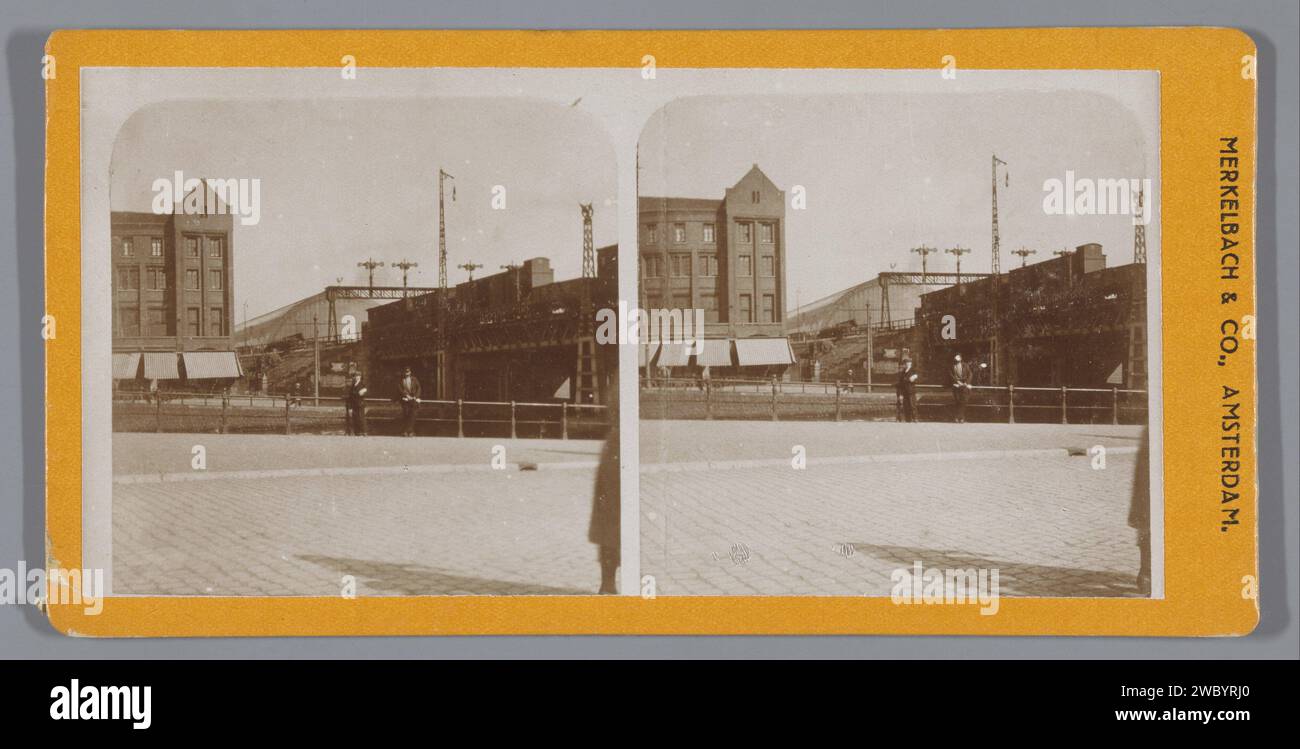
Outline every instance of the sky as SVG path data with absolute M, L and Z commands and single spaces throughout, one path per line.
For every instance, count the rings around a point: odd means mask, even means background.
M 468 278 L 460 263 L 482 264 L 475 277 L 501 271 L 499 266 L 535 257 L 550 257 L 557 281 L 581 275 L 582 225 L 579 203 L 593 202 L 595 247 L 617 242 L 617 167 L 613 148 L 598 121 L 580 109 L 524 99 L 444 98 L 410 99 L 238 101 L 224 100 L 172 101 L 143 108 L 132 115 L 119 132 L 112 159 L 110 202 L 113 211 L 151 211 L 153 181 L 181 170 L 188 177 L 261 179 L 261 220 L 255 225 L 234 224 L 235 305 L 241 320 L 245 302 L 250 317 L 282 307 L 338 282 L 365 285 L 368 273 L 356 263 L 372 257 L 387 264 L 375 274 L 375 285 L 401 285 L 401 274 L 391 264 L 404 258 L 420 263 L 408 273 L 410 286 L 437 286 L 438 172 L 441 168 L 456 178 L 447 183 L 446 210 L 449 284 Z M 495 186 L 505 187 L 505 210 L 492 208 Z
M 788 197 L 794 184 L 806 188 L 807 209 L 787 210 L 788 300 L 794 309 L 890 270 L 921 270 L 921 258 L 909 250 L 922 244 L 941 249 L 959 246 L 973 250 L 962 258 L 962 272 L 989 272 L 991 265 L 991 156 L 1007 161 L 1010 186 L 1000 171 L 998 188 L 1002 270 L 1021 265 L 1021 258 L 1009 253 L 1021 247 L 1038 250 L 1029 263 L 1052 258 L 1052 252 L 1090 242 L 1102 243 L 1110 266 L 1132 262 L 1134 229 L 1130 216 L 1059 216 L 1043 211 L 1044 181 L 1074 171 L 1079 178 L 1156 178 L 1158 143 L 1147 142 L 1135 116 L 1114 97 L 1061 88 L 1019 88 L 980 93 L 882 93 L 802 96 L 797 94 L 681 98 L 667 104 L 647 124 L 639 141 L 640 195 L 719 198 L 756 163 Z M 940 252 L 927 256 L 930 271 L 955 271 L 955 256 Z

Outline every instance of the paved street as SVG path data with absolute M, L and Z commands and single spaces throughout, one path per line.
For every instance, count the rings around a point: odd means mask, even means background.
M 1133 596 L 1138 553 L 1126 521 L 1139 429 L 1109 426 L 768 422 L 646 421 L 641 423 L 641 573 L 655 575 L 659 595 L 889 595 L 892 570 L 919 562 L 931 569 L 998 568 L 1003 596 Z M 592 484 L 600 443 L 592 441 L 118 433 L 114 435 L 114 590 L 121 594 L 338 595 L 351 575 L 358 595 L 504 594 L 589 594 L 599 586 L 595 550 L 586 537 Z M 1108 447 L 1106 470 L 1093 470 L 1084 452 L 1094 444 Z M 191 448 L 200 443 L 206 450 L 207 470 L 193 470 Z M 795 471 L 790 464 L 794 445 L 804 448 L 808 468 Z M 504 445 L 505 471 L 490 466 L 495 446 Z
M 113 499 L 114 591 L 122 594 L 339 595 L 346 575 L 354 577 L 357 595 L 506 594 L 588 594 L 600 585 L 595 552 L 586 535 L 599 442 L 421 438 L 144 434 L 114 434 L 115 485 Z M 209 467 L 203 473 L 190 469 L 191 446 L 204 444 Z M 491 469 L 492 448 L 505 445 L 506 470 Z M 430 465 L 442 470 L 436 474 L 413 470 Z M 520 464 L 535 464 L 539 470 L 520 470 Z
M 1139 428 L 1100 426 L 854 423 L 792 424 L 680 421 L 652 421 L 641 425 L 641 573 L 655 576 L 659 595 L 890 595 L 892 570 L 920 561 L 926 569 L 997 568 L 1002 596 L 1134 596 L 1138 557 L 1134 531 L 1126 526 Z M 1109 449 L 1105 470 L 1093 470 L 1088 457 L 1067 454 L 1100 444 Z M 808 458 L 807 470 L 795 471 L 790 464 L 792 445 L 804 445 Z

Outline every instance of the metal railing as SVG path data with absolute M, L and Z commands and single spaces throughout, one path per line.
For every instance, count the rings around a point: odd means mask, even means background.
M 285 394 L 222 394 L 164 391 L 153 394 L 130 392 L 114 394 L 114 431 L 250 433 L 333 433 L 348 429 L 344 397 Z M 544 437 L 568 439 L 572 436 L 602 437 L 609 427 L 607 405 L 522 402 L 518 401 L 420 400 L 416 407 L 415 422 L 420 433 L 462 437 L 475 436 Z M 365 398 L 367 426 L 378 427 L 377 433 L 390 433 L 405 420 L 399 403 L 391 399 Z
M 901 416 L 901 402 L 893 383 L 835 382 L 815 382 L 722 378 L 707 380 L 684 378 L 660 378 L 641 381 L 642 418 L 671 418 L 826 419 L 863 418 L 888 419 Z M 975 385 L 969 389 L 965 408 L 981 421 L 1013 423 L 1145 423 L 1148 405 L 1146 390 L 1109 388 L 1027 387 L 1010 384 L 1003 386 Z M 951 385 L 917 384 L 917 411 L 933 420 L 956 407 Z

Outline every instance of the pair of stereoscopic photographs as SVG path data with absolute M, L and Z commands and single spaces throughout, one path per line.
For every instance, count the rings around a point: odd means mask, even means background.
M 1000 597 L 1161 598 L 1164 589 L 1160 468 L 1160 164 L 1158 76 L 1145 71 L 733 70 L 560 69 L 343 70 L 108 68 L 81 72 L 84 393 L 86 471 L 112 481 L 85 482 L 84 566 L 104 569 L 110 596 L 870 596 L 917 602 L 958 595 L 995 614 Z

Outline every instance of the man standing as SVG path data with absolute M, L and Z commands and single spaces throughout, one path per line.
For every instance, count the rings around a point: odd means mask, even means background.
M 950 374 L 951 383 L 956 407 L 955 416 L 955 423 L 964 423 L 966 403 L 971 389 L 971 369 L 963 363 L 961 355 L 957 354 L 954 358 L 954 362 Z
M 351 377 L 351 382 L 347 389 L 344 399 L 346 422 L 346 434 L 351 435 L 362 436 L 366 434 L 366 422 L 364 398 L 368 389 L 363 385 L 360 370 L 353 370 Z
M 414 436 L 415 430 L 415 420 L 417 408 L 421 395 L 421 386 L 419 380 L 413 376 L 410 367 L 404 367 L 402 376 L 398 383 L 399 399 L 402 411 L 403 425 L 403 436 L 410 437 Z
M 896 383 L 896 393 L 901 405 L 902 420 L 906 422 L 916 422 L 915 386 L 919 376 L 913 367 L 912 360 L 908 357 L 903 357 L 902 364 Z

